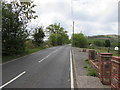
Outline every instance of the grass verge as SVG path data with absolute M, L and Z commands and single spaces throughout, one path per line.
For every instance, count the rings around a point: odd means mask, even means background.
M 4 56 L 2 57 L 2 61 L 3 63 L 17 58 L 30 54 L 44 49 L 46 48 L 37 47 L 39 48 L 28 49 L 23 53 L 19 55 L 6 56 Z
M 90 76 L 94 76 L 94 77 L 98 76 L 98 72 L 92 67 L 91 66 L 87 68 L 88 72 L 87 75 Z
M 89 63 L 88 59 L 86 59 L 83 61 L 87 64 L 89 64 Z
M 92 67 L 90 65 L 88 59 L 85 59 L 84 61 L 86 64 L 87 65 L 83 67 L 86 68 L 88 72 L 87 74 L 88 76 L 92 76 L 97 77 L 99 75 L 97 71 Z

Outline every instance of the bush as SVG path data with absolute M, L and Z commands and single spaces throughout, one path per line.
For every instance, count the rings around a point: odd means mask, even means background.
M 33 36 L 34 40 L 33 38 L 33 43 L 38 46 L 39 46 L 43 43 L 43 39 L 45 36 L 45 34 L 43 30 L 43 29 L 42 25 L 41 27 L 35 29 Z
M 87 39 L 84 35 L 85 34 L 80 33 L 76 33 L 78 34 L 74 34 L 72 37 L 72 41 L 73 39 L 72 45 L 78 47 L 83 48 L 87 47 L 88 44 Z
M 100 40 L 94 40 L 94 44 L 97 46 L 101 46 L 100 47 L 104 46 L 104 42 Z

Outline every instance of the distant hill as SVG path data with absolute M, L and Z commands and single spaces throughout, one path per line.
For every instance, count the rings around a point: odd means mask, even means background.
M 112 35 L 98 35 L 92 36 L 88 36 L 89 39 L 94 39 L 107 40 L 108 39 L 112 42 L 118 42 L 118 35 L 110 34 Z

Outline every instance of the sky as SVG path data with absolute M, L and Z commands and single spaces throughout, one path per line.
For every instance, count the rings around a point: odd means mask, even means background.
M 32 28 L 43 25 L 42 26 L 46 27 L 51 24 L 56 23 L 60 23 L 63 28 L 68 31 L 68 35 L 71 36 L 72 34 L 72 23 L 74 20 L 75 24 L 75 33 L 79 33 L 81 32 L 85 34 L 86 36 L 99 35 L 116 34 L 118 34 L 118 1 L 120 0 L 34 0 L 34 4 L 38 5 L 33 9 L 35 10 L 38 17 L 36 20 L 31 20 L 31 21 L 28 25 L 29 28 Z

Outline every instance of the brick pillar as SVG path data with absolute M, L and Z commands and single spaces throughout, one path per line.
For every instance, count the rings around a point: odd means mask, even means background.
M 91 60 L 95 59 L 95 50 L 93 49 L 89 49 L 88 52 L 88 59 Z
M 112 66 L 111 70 L 112 68 L 111 75 L 111 87 L 114 88 L 119 88 L 119 90 L 120 90 L 120 57 L 115 56 L 113 58 L 112 56 L 111 64 Z
M 99 69 L 100 79 L 102 83 L 106 85 L 110 85 L 111 83 L 111 62 L 112 54 L 110 53 L 100 53 L 99 58 Z

